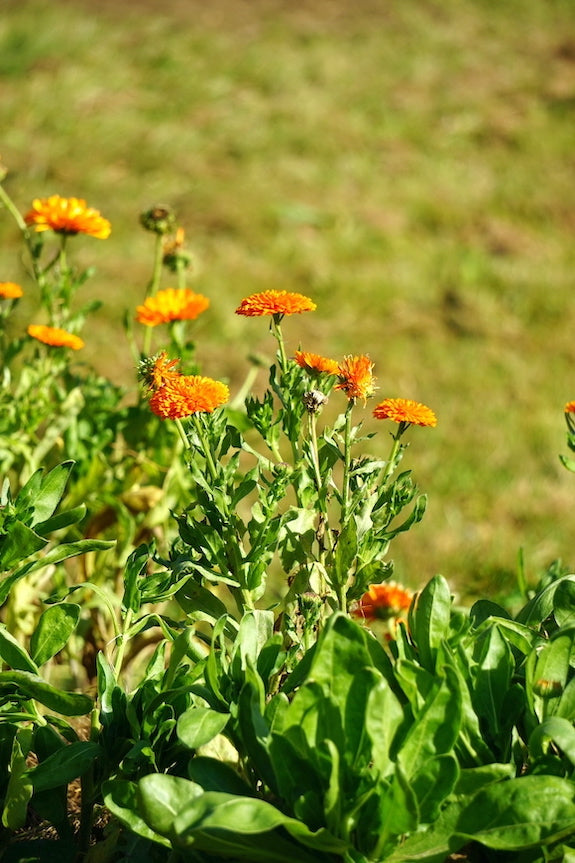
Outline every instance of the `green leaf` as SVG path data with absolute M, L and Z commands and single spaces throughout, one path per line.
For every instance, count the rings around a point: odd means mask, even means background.
M 529 681 L 533 691 L 543 702 L 542 710 L 547 715 L 555 713 L 559 706 L 559 699 L 565 689 L 570 671 L 570 659 L 575 641 L 575 626 L 558 631 L 538 654 L 532 672 L 532 677 Z M 531 663 L 528 668 L 531 672 Z
M 27 775 L 33 786 L 35 791 L 43 791 L 56 788 L 62 785 L 67 784 L 78 777 L 82 776 L 98 756 L 102 753 L 102 749 L 98 743 L 89 741 L 78 741 L 63 747 L 55 752 L 35 767 L 30 769 Z
M 138 836 L 157 843 L 169 848 L 171 844 L 168 839 L 152 830 L 139 813 L 139 804 L 136 784 L 115 777 L 114 779 L 105 781 L 102 786 L 102 791 L 104 802 L 109 811 L 125 826 Z
M 343 527 L 337 542 L 334 559 L 334 584 L 345 585 L 356 560 L 358 548 L 357 529 L 354 518 L 350 518 Z
M 137 786 L 136 796 L 139 813 L 147 824 L 154 832 L 167 837 L 172 835 L 174 821 L 176 817 L 190 800 L 203 794 L 203 788 L 191 781 L 181 777 L 161 774 L 150 774 L 142 779 Z
M 0 624 L 0 658 L 12 669 L 17 670 L 28 671 L 34 673 L 38 673 L 38 668 L 26 651 L 9 632 L 4 624 Z
M 16 499 L 15 503 L 18 509 L 22 506 L 27 508 L 31 507 L 33 511 L 33 524 L 39 523 L 44 521 L 52 515 L 59 503 L 65 490 L 74 462 L 70 460 L 56 466 L 43 477 L 43 468 L 36 472 L 21 490 Z
M 210 742 L 215 736 L 223 731 L 229 720 L 229 714 L 215 711 L 208 708 L 192 706 L 185 711 L 178 719 L 176 729 L 178 737 L 182 743 L 191 749 L 195 749 Z
M 410 728 L 398 754 L 398 760 L 409 779 L 414 776 L 425 760 L 436 756 L 450 753 L 458 736 L 462 720 L 462 699 L 457 676 L 451 667 L 447 665 L 444 669 L 445 676 L 436 685 L 426 700 L 423 710 Z
M 37 534 L 29 527 L 19 520 L 11 520 L 7 526 L 7 533 L 3 540 L 0 553 L 0 572 L 6 571 L 14 566 L 14 565 L 23 561 L 31 555 L 41 550 L 47 544 L 47 540 Z
M 549 740 L 554 742 L 563 752 L 567 757 L 573 766 L 575 766 L 575 729 L 571 723 L 566 719 L 556 716 L 546 718 L 533 732 L 529 739 L 529 747 L 530 755 L 536 758 L 544 755 L 544 743 Z
M 0 692 L 7 687 L 16 687 L 16 692 L 39 702 L 51 710 L 62 715 L 71 716 L 83 715 L 89 712 L 93 707 L 93 700 L 85 695 L 62 691 L 54 687 L 35 674 L 27 671 L 16 670 L 0 672 Z
M 558 585 L 553 598 L 553 609 L 556 621 L 559 627 L 567 627 L 575 625 L 575 582 L 564 578 Z
M 45 537 L 51 533 L 78 523 L 83 519 L 86 513 L 86 506 L 83 504 L 76 507 L 57 514 L 46 520 L 35 525 L 35 529 L 38 534 Z
M 396 734 L 401 725 L 405 715 L 404 710 L 397 697 L 384 679 L 379 679 L 369 693 L 365 718 L 365 730 L 372 744 L 371 749 L 374 768 L 380 772 L 381 776 L 386 776 L 390 773 L 393 766 L 390 755 Z
M 30 648 L 33 660 L 38 666 L 42 665 L 64 648 L 76 626 L 80 615 L 80 606 L 70 603 L 63 603 L 56 605 L 50 606 L 43 612 L 33 633 L 30 640 Z
M 430 823 L 436 820 L 445 800 L 453 790 L 459 776 L 459 769 L 457 759 L 451 754 L 446 754 L 425 760 L 410 780 L 411 787 L 416 797 L 421 821 Z
M 491 735 L 494 739 L 500 734 L 502 722 L 502 710 L 505 698 L 510 686 L 515 663 L 509 646 L 496 625 L 490 628 L 478 643 L 480 653 L 476 672 L 473 702 L 477 715 L 485 719 Z
M 455 795 L 461 796 L 474 794 L 482 788 L 490 784 L 506 779 L 510 779 L 514 777 L 516 772 L 514 763 L 494 763 L 473 768 L 469 768 L 461 770 L 454 790 Z
M 555 593 L 561 584 L 565 581 L 575 582 L 575 575 L 571 574 L 552 582 L 534 596 L 524 607 L 516 617 L 517 622 L 521 623 L 527 626 L 537 627 L 550 616 L 553 611 L 554 597 Z
M 419 652 L 421 664 L 430 672 L 434 672 L 437 652 L 440 643 L 448 635 L 451 610 L 451 599 L 449 587 L 445 579 L 438 574 L 416 595 L 408 613 L 408 624 L 410 632 Z
M 20 579 L 33 572 L 53 564 L 59 563 L 71 557 L 90 552 L 109 549 L 115 545 L 115 541 L 107 541 L 88 539 L 70 543 L 64 543 L 53 549 L 37 560 L 27 563 L 4 579 L 0 585 L 0 606 L 5 602 L 14 584 Z
M 125 610 L 130 610 L 136 613 L 140 610 L 141 603 L 140 592 L 138 588 L 138 581 L 146 569 L 150 558 L 150 550 L 146 544 L 140 544 L 129 556 L 126 562 L 124 577 L 124 589 L 122 605 Z
M 247 784 L 230 765 L 216 758 L 198 755 L 190 760 L 188 767 L 188 777 L 206 791 L 215 791 L 242 796 L 252 796 L 252 791 Z
M 458 818 L 455 833 L 467 841 L 475 841 L 494 849 L 513 851 L 529 848 L 536 848 L 558 842 L 575 833 L 575 784 L 569 780 L 549 775 L 529 775 L 505 782 L 490 785 L 477 793 L 463 810 Z

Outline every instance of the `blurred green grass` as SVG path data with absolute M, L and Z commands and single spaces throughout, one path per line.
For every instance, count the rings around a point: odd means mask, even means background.
M 83 290 L 106 301 L 92 323 L 86 357 L 117 381 L 133 381 L 130 354 L 117 333 L 122 313 L 141 300 L 151 261 L 151 239 L 138 228 L 138 213 L 158 202 L 174 206 L 199 261 L 195 286 L 213 302 L 194 332 L 205 373 L 241 384 L 250 350 L 272 351 L 265 323 L 237 318 L 232 312 L 244 295 L 269 288 L 301 291 L 317 301 L 318 312 L 286 321 L 287 343 L 332 356 L 365 352 L 375 361 L 380 397 L 401 395 L 429 403 L 440 417 L 437 430 L 412 429 L 405 462 L 430 498 L 426 519 L 395 546 L 396 577 L 414 586 L 441 571 L 464 598 L 485 590 L 502 597 L 513 590 L 518 548 L 523 547 L 530 580 L 556 556 L 573 563 L 575 479 L 561 468 L 556 454 L 564 449 L 563 404 L 575 396 L 574 241 L 575 6 L 572 1 L 406 0 L 391 2 L 213 0 L 208 4 L 180 0 L 89 3 L 85 0 L 4 0 L 0 5 L 0 155 L 10 170 L 8 188 L 24 210 L 33 197 L 54 194 L 83 196 L 113 222 L 113 234 L 105 244 L 86 238 L 75 241 L 83 263 L 96 265 L 99 273 Z M 7 218 L 0 218 L 0 279 L 27 282 L 18 258 L 16 233 Z M 387 430 L 366 415 L 366 428 L 377 431 L 371 450 L 387 453 Z

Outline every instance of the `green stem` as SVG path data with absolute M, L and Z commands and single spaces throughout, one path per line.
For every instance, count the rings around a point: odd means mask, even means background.
M 195 412 L 192 416 L 192 420 L 196 431 L 202 445 L 203 453 L 210 478 L 215 485 L 218 479 L 218 474 L 211 449 L 205 434 L 205 429 L 201 417 Z
M 163 235 L 157 234 L 155 239 L 153 267 L 151 279 L 146 289 L 145 299 L 156 294 L 159 288 L 161 279 L 163 256 Z M 152 333 L 153 327 L 147 327 L 144 337 L 144 343 L 143 352 L 144 356 L 149 356 L 151 347 Z
M 287 370 L 287 359 L 281 324 L 282 315 L 272 315 L 271 330 L 278 344 L 280 363 L 280 367 L 282 375 L 286 374 Z
M 12 216 L 22 234 L 29 252 L 35 280 L 40 288 L 44 289 L 44 274 L 38 262 L 34 249 L 33 235 L 21 214 L 0 182 L 0 201 Z
M 400 423 L 396 434 L 392 436 L 393 442 L 389 457 L 386 463 L 386 466 L 380 479 L 378 484 L 384 487 L 397 466 L 402 449 L 401 438 L 404 432 L 407 427 L 404 423 Z
M 119 637 L 118 649 L 114 665 L 114 671 L 116 679 L 118 680 L 121 672 L 127 641 L 126 634 L 130 627 L 133 615 L 132 609 L 127 609 L 124 621 L 123 630 Z
M 352 411 L 355 403 L 355 399 L 350 399 L 345 414 L 344 445 L 344 470 L 342 484 L 341 524 L 342 530 L 346 523 L 349 515 L 350 479 L 351 449 L 351 421 Z
M 181 419 L 177 418 L 175 420 L 176 427 L 185 449 L 190 449 L 190 444 L 186 433 L 183 425 Z

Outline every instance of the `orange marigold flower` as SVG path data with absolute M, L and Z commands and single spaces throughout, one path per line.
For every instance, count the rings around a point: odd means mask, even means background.
M 111 232 L 111 226 L 109 221 L 102 217 L 100 213 L 95 209 L 88 207 L 85 200 L 76 198 L 63 198 L 56 194 L 48 198 L 38 199 L 33 200 L 32 208 L 25 217 L 26 224 L 33 225 L 37 232 L 49 230 L 66 235 L 74 235 L 81 233 L 103 239 L 107 238 Z
M 188 320 L 196 318 L 209 307 L 210 303 L 209 299 L 186 288 L 176 289 L 172 287 L 159 291 L 153 296 L 147 298 L 143 305 L 138 306 L 136 310 L 136 320 L 147 326 L 152 326 L 177 320 Z
M 352 613 L 354 616 L 369 620 L 381 619 L 385 620 L 399 616 L 401 612 L 407 610 L 410 606 L 413 596 L 412 592 L 392 581 L 386 583 L 371 585 L 368 590 L 361 598 Z
M 565 404 L 564 411 L 566 413 L 575 413 L 575 401 L 570 401 Z
M 336 361 L 314 353 L 297 350 L 294 355 L 294 359 L 297 364 L 307 372 L 311 374 L 316 374 L 323 373 L 331 375 L 339 375 L 339 365 Z
M 153 391 L 157 390 L 166 383 L 181 376 L 180 372 L 176 371 L 175 368 L 180 362 L 179 358 L 168 360 L 166 351 L 162 351 L 158 355 L 144 359 L 139 363 L 138 374 L 139 378 Z
M 360 398 L 365 400 L 375 392 L 375 379 L 373 375 L 373 364 L 367 355 L 361 355 L 359 356 L 346 356 L 341 364 L 339 364 L 338 373 L 340 381 L 334 389 L 339 389 L 344 391 L 350 400 Z
M 12 282 L 0 282 L 0 298 L 10 299 L 14 299 L 19 298 L 23 296 L 23 291 L 20 285 Z
M 236 314 L 245 316 L 288 315 L 316 310 L 316 304 L 310 299 L 301 294 L 284 291 L 270 290 L 254 294 L 244 299 L 236 310 Z
M 161 386 L 150 398 L 150 407 L 155 414 L 163 419 L 180 419 L 199 412 L 210 413 L 229 399 L 229 388 L 224 384 L 207 377 L 196 375 L 189 376 L 178 375 Z
M 84 347 L 84 341 L 78 336 L 70 333 L 64 329 L 41 325 L 29 325 L 27 331 L 30 336 L 47 345 L 58 347 L 67 347 L 74 350 L 78 350 Z
M 429 407 L 413 400 L 397 398 L 389 398 L 384 400 L 376 406 L 373 412 L 373 416 L 378 419 L 390 419 L 396 423 L 413 424 L 424 426 L 435 427 L 437 424 L 437 419 L 435 414 Z

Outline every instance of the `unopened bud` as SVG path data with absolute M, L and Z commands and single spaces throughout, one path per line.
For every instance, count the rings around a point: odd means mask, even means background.
M 160 235 L 164 235 L 173 232 L 176 226 L 176 216 L 173 210 L 166 206 L 158 205 L 140 214 L 140 224 L 147 230 Z
M 303 402 L 306 409 L 310 414 L 318 413 L 322 406 L 327 403 L 328 399 L 321 391 L 315 390 L 311 390 L 303 393 Z

